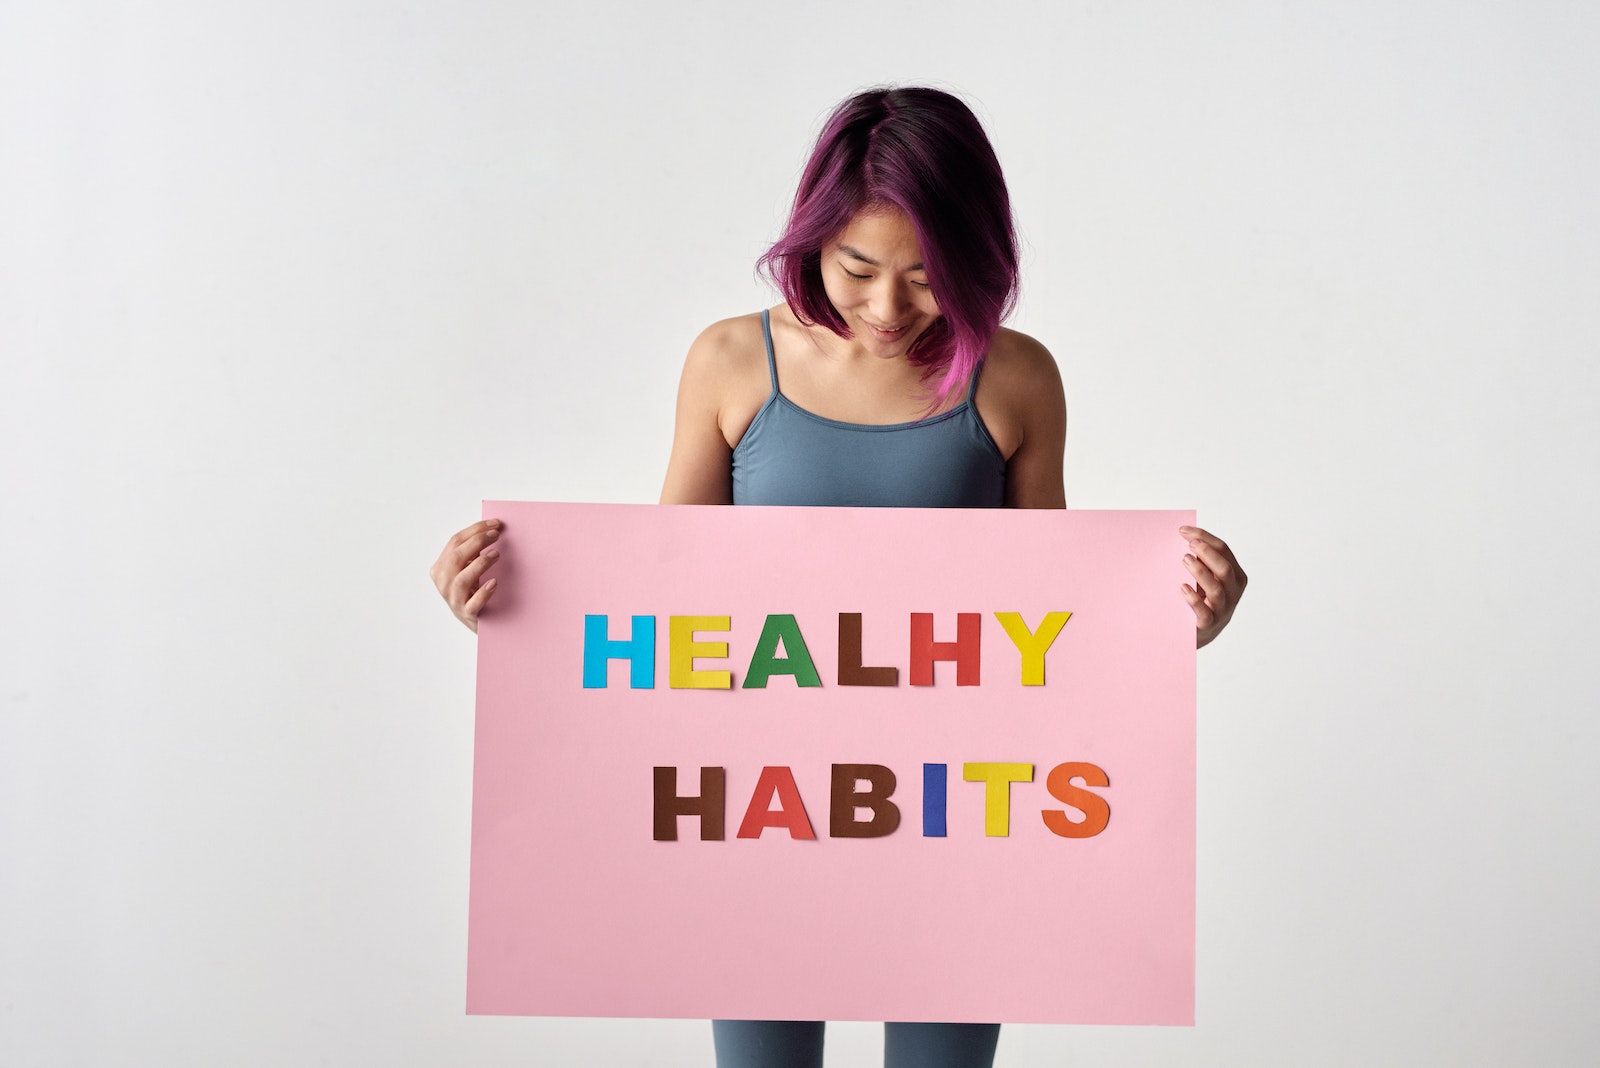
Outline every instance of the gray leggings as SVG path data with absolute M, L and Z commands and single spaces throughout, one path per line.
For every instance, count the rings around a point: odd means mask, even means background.
M 717 1068 L 822 1068 L 825 1023 L 805 1021 L 739 1021 L 717 1020 L 712 1022 Z M 885 1024 L 884 1068 L 991 1068 L 1000 1031 L 1000 1024 L 916 1023 L 889 1023 Z

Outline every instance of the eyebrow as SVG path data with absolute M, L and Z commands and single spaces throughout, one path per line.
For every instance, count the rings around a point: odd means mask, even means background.
M 881 267 L 881 264 L 865 255 L 860 251 L 851 246 L 841 245 L 838 251 L 873 267 Z M 924 265 L 919 262 L 907 268 L 908 271 L 918 271 L 924 269 Z

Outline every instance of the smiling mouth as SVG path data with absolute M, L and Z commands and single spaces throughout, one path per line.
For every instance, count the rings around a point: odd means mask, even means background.
M 880 327 L 868 322 L 867 324 L 870 330 L 880 337 L 888 339 L 897 337 L 902 334 L 908 329 L 910 324 L 906 324 L 900 327 L 892 329 L 888 329 Z

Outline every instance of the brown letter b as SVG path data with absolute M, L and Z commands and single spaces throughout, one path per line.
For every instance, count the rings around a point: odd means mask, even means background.
M 830 810 L 830 836 L 838 838 L 868 838 L 885 836 L 897 829 L 900 821 L 900 810 L 890 799 L 896 786 L 896 777 L 889 767 L 873 764 L 833 764 L 832 769 Z M 856 808 L 872 809 L 872 818 L 863 822 L 855 819 Z M 866 779 L 870 785 L 866 792 L 857 792 L 857 780 Z

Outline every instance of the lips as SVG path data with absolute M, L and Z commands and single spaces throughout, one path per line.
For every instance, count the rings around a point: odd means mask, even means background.
M 902 336 L 909 328 L 910 323 L 894 329 L 885 329 L 869 322 L 866 324 L 876 337 L 883 340 L 893 340 Z

